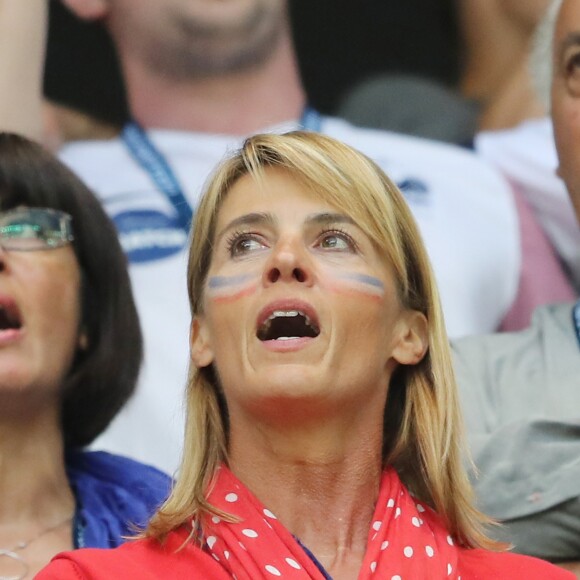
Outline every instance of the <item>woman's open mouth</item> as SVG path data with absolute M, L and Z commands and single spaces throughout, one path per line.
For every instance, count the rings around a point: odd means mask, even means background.
M 314 338 L 318 336 L 320 332 L 318 325 L 312 321 L 308 315 L 299 310 L 275 310 L 258 328 L 257 336 L 259 340 L 264 341 L 274 340 L 279 341 L 283 341 L 307 337 Z
M 22 322 L 20 314 L 14 301 L 6 297 L 0 297 L 0 340 L 9 340 L 17 336 L 22 328 Z

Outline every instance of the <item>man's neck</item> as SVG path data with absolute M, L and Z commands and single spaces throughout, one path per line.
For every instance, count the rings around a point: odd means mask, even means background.
M 134 118 L 147 128 L 239 135 L 249 134 L 279 123 L 300 118 L 306 101 L 291 40 L 283 38 L 266 63 L 258 68 L 215 78 L 194 79 L 179 83 L 152 74 L 137 62 L 126 61 L 124 65 L 130 106 Z

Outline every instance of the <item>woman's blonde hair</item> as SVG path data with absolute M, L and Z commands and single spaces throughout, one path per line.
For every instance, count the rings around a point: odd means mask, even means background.
M 385 411 L 383 456 L 385 465 L 393 465 L 409 489 L 438 512 L 457 541 L 466 546 L 496 546 L 485 535 L 483 529 L 488 520 L 473 507 L 471 489 L 464 467 L 463 434 L 450 352 L 434 276 L 416 224 L 402 194 L 378 166 L 364 155 L 334 139 L 315 133 L 298 131 L 282 135 L 264 134 L 247 139 L 240 151 L 220 164 L 209 182 L 196 215 L 189 255 L 188 286 L 192 317 L 202 313 L 204 287 L 209 268 L 218 212 L 229 191 L 240 177 L 248 174 L 258 180 L 267 168 L 282 169 L 315 196 L 350 216 L 372 241 L 393 269 L 402 306 L 424 313 L 429 323 L 429 343 L 427 353 L 418 365 L 399 366 L 392 377 Z M 177 482 L 171 495 L 150 522 L 146 535 L 160 539 L 173 529 L 192 520 L 201 526 L 204 514 L 220 514 L 206 498 L 216 470 L 221 461 L 227 463 L 227 411 L 212 367 L 195 368 L 192 364 L 187 387 L 187 415 L 183 458 Z

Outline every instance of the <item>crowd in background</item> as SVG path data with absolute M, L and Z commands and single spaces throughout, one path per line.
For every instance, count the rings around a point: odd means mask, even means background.
M 568 45 L 552 56 L 555 21 L 563 0 L 412 0 L 405 2 L 257 1 L 254 17 L 237 23 L 219 12 L 197 1 L 188 13 L 187 2 L 128 0 L 28 0 L 26 9 L 15 5 L 23 0 L 0 0 L 0 127 L 41 141 L 61 162 L 86 183 L 114 223 L 128 266 L 143 335 L 144 364 L 133 397 L 107 414 L 106 423 L 82 443 L 151 465 L 154 488 L 146 491 L 137 519 L 144 521 L 168 483 L 157 470 L 177 474 L 183 439 L 183 390 L 188 376 L 190 319 L 186 273 L 188 231 L 206 181 L 216 164 L 254 132 L 316 131 L 345 143 L 369 156 L 399 187 L 418 225 L 435 273 L 453 354 L 470 449 L 476 466 L 470 473 L 479 508 L 505 525 L 487 530 L 491 538 L 514 545 L 515 551 L 561 564 L 580 576 L 580 499 L 576 482 L 580 472 L 580 399 L 576 387 L 580 365 L 580 309 L 575 306 L 580 288 L 580 233 L 577 208 L 573 124 L 569 101 L 576 93 L 572 36 L 580 30 L 580 19 L 560 31 Z M 12 181 L 0 182 L 0 218 L 31 201 L 6 197 Z M 123 459 L 111 454 L 97 473 L 124 473 Z M 70 483 L 73 460 L 69 457 L 54 469 Z M 81 548 L 87 543 L 60 541 L 59 549 Z M 22 549 L 0 542 L 1 549 L 19 557 Z M 82 451 L 83 461 L 100 463 L 103 457 Z M 564 0 L 564 9 L 575 15 L 577 0 Z M 0 286 L 0 314 L 10 309 Z M 66 447 L 66 434 L 58 432 L 56 450 Z M 59 499 L 70 513 L 71 496 Z M 225 23 L 218 35 L 215 22 Z M 556 142 L 551 115 L 556 119 Z

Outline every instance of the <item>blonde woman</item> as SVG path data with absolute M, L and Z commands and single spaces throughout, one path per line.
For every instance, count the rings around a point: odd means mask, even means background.
M 568 573 L 539 560 L 502 553 L 483 533 L 487 519 L 473 507 L 470 488 L 463 469 L 462 438 L 456 391 L 443 319 L 429 263 L 413 219 L 399 191 L 372 161 L 341 143 L 314 133 L 298 132 L 285 135 L 262 135 L 248 139 L 241 151 L 219 166 L 198 209 L 189 258 L 189 293 L 193 317 L 191 328 L 191 371 L 187 394 L 188 418 L 184 455 L 179 478 L 170 498 L 152 520 L 143 537 L 121 549 L 107 552 L 92 550 L 61 555 L 39 575 L 38 579 L 183 578 L 385 578 L 389 579 L 488 578 L 572 578 Z

